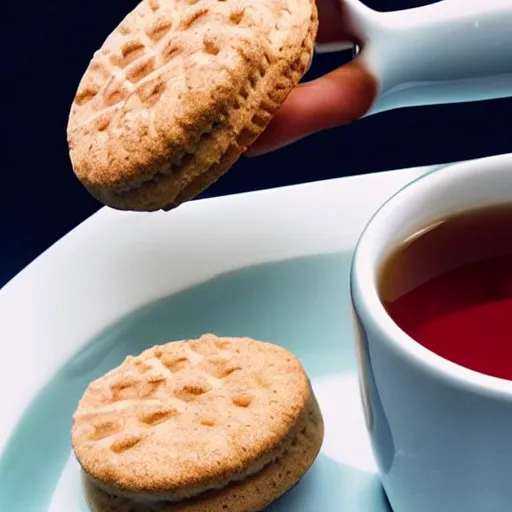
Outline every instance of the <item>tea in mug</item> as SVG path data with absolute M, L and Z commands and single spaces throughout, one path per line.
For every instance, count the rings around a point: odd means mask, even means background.
M 512 204 L 470 210 L 441 219 L 419 229 L 394 249 L 384 261 L 379 273 L 379 292 L 382 303 L 393 321 L 413 339 L 435 353 L 453 362 L 481 373 L 512 380 Z

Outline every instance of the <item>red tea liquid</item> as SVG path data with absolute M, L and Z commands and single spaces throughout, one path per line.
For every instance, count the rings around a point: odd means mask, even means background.
M 464 212 L 442 220 L 420 230 L 406 240 L 392 252 L 382 266 L 379 278 L 379 293 L 384 306 L 397 325 L 416 341 L 444 358 L 481 373 L 512 380 L 512 204 Z

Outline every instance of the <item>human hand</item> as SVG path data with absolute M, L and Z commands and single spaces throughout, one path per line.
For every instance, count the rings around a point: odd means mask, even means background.
M 292 91 L 280 110 L 263 133 L 246 153 L 251 157 L 277 149 L 318 131 L 348 123 L 363 116 L 370 108 L 377 94 L 377 84 L 374 78 L 357 59 L 317 79 L 300 85 Z M 356 40 L 350 32 L 343 6 L 343 0 L 317 0 L 320 24 L 317 39 L 317 46 L 326 48 L 332 45 L 342 47 L 345 42 L 348 49 Z

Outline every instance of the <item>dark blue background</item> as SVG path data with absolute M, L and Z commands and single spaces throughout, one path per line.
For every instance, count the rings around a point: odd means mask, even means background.
M 79 80 L 93 53 L 120 19 L 136 4 L 137 0 L 53 0 L 49 1 L 10 2 L 2 5 L 0 60 L 2 64 L 2 128 L 1 139 L 3 159 L 0 210 L 0 286 L 51 244 L 100 207 L 86 192 L 73 175 L 68 156 L 65 132 L 69 108 Z M 253 159 L 242 158 L 231 171 L 204 195 L 217 195 L 425 164 L 445 162 L 512 151 L 509 122 L 512 103 L 509 99 L 492 102 L 401 110 L 374 116 L 341 128 L 319 134 L 270 155 Z M 317 55 L 308 78 L 319 75 L 345 62 L 348 57 L 343 54 Z M 425 0 L 367 0 L 367 4 L 378 10 L 392 10 L 432 3 Z

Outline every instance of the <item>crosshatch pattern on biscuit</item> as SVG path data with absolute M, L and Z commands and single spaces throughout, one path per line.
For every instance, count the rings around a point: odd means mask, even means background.
M 299 481 L 315 460 L 322 444 L 324 428 L 321 413 L 316 401 L 313 397 L 306 412 L 304 425 L 288 445 L 284 452 L 259 472 L 221 488 L 203 492 L 197 496 L 176 502 L 147 500 L 135 495 L 131 498 L 118 495 L 112 490 L 106 491 L 98 487 L 88 477 L 83 480 L 87 500 L 93 512 L 203 512 L 207 510 L 211 512 L 255 512 L 264 509 Z
M 232 52 L 244 53 L 243 45 L 237 48 L 236 43 L 247 41 L 252 44 L 258 39 L 261 26 L 270 23 L 259 11 L 252 8 L 253 0 L 219 0 L 215 1 L 189 0 L 144 0 L 119 26 L 108 39 L 104 48 L 96 53 L 77 91 L 74 103 L 77 108 L 89 106 L 83 114 L 76 113 L 85 123 L 92 122 L 90 128 L 103 131 L 108 129 L 117 111 L 129 101 L 152 107 L 160 98 L 166 87 L 176 88 L 178 100 L 181 89 L 208 88 L 208 77 L 188 77 L 187 68 L 211 70 L 221 51 L 225 49 L 230 61 Z M 272 11 L 269 18 L 278 20 L 268 31 L 273 43 L 279 45 L 280 30 L 287 28 L 286 21 L 293 16 L 294 0 L 274 0 L 265 6 Z M 263 76 L 272 58 L 264 51 L 259 67 L 247 79 L 254 88 L 259 76 Z M 168 83 L 167 72 L 182 79 L 182 83 Z M 248 96 L 245 84 L 240 91 L 241 98 Z M 229 64 L 223 63 L 229 70 Z
M 284 452 L 302 428 L 302 415 L 312 396 L 309 380 L 297 358 L 281 347 L 248 339 L 220 338 L 206 334 L 198 340 L 175 342 L 149 349 L 135 357 L 129 356 L 122 364 L 91 384 L 83 395 L 73 419 L 73 445 L 79 460 L 87 472 L 101 479 L 105 477 L 122 488 L 131 489 L 139 487 L 169 492 L 180 490 L 189 493 L 198 487 L 214 487 L 247 474 L 240 469 L 251 465 L 255 473 Z M 184 470 L 191 465 L 198 469 L 195 475 Z
M 142 209 L 156 209 L 174 205 L 188 199 L 223 174 L 266 126 L 288 93 L 303 75 L 310 61 L 317 26 L 316 11 L 313 0 L 224 0 L 200 0 L 193 2 L 182 0 L 161 0 L 155 3 L 144 0 L 114 31 L 95 55 L 79 86 L 68 123 L 68 138 L 74 171 L 94 195 L 108 204 L 129 209 L 139 200 Z M 161 192 L 162 197 L 149 188 L 139 191 L 149 183 L 150 187 Z M 179 179 L 166 183 L 177 172 Z

